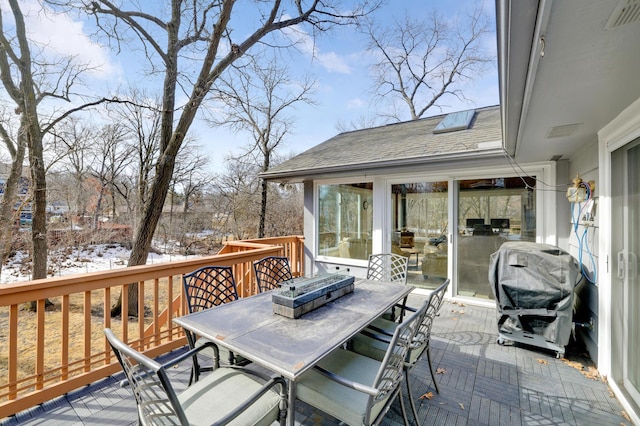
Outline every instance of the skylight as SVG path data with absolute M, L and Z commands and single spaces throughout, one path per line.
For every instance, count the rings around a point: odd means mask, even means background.
M 460 130 L 464 130 L 468 129 L 472 120 L 475 116 L 476 110 L 470 110 L 451 113 L 445 116 L 440 122 L 434 129 L 433 134 L 451 132 Z

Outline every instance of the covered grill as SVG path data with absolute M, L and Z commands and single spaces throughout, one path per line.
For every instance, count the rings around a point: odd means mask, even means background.
M 562 356 L 569 341 L 572 329 L 574 288 L 578 281 L 579 268 L 577 263 L 571 255 L 555 246 L 535 243 L 533 242 L 505 242 L 490 258 L 489 282 L 497 303 L 498 343 L 503 344 L 506 339 L 555 351 L 558 357 Z

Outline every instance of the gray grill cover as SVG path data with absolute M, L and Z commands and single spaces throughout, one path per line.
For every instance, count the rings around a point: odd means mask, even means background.
M 515 335 L 527 332 L 542 336 L 548 341 L 564 347 L 568 344 L 572 327 L 573 299 L 574 288 L 577 283 L 579 269 L 576 261 L 571 255 L 555 246 L 528 242 L 504 242 L 499 250 L 491 255 L 488 279 L 497 303 L 499 331 L 504 331 Z

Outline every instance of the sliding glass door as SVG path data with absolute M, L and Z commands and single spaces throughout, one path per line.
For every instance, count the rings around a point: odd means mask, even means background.
M 458 180 L 458 195 L 456 245 L 456 284 L 457 295 L 488 299 L 493 297 L 488 281 L 489 258 L 505 241 L 514 240 L 535 241 L 536 233 L 536 216 L 535 177 L 506 177 L 501 178 Z
M 636 404 L 640 404 L 640 309 L 640 278 L 638 262 L 640 250 L 640 139 L 612 152 L 612 256 L 615 261 L 612 277 L 612 293 L 613 305 L 619 308 L 612 312 L 612 346 L 622 347 L 622 355 L 614 352 L 612 356 L 613 376 L 619 381 L 620 375 L 625 389 L 634 400 Z
M 409 258 L 409 267 L 408 282 L 413 285 L 431 289 L 435 288 L 447 278 L 448 272 L 448 235 L 449 231 L 448 186 L 448 181 L 425 181 L 391 184 L 391 223 L 390 230 L 391 252 L 403 255 Z

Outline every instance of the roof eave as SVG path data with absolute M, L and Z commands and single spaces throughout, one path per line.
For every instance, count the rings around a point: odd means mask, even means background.
M 541 35 L 541 30 L 548 19 L 548 13 L 552 0 L 526 1 L 496 0 L 496 20 L 499 78 L 502 130 L 505 149 L 511 156 L 516 156 L 521 132 L 526 116 L 537 69 L 541 45 L 538 41 Z
M 305 180 L 313 179 L 319 176 L 334 175 L 353 171 L 393 169 L 410 167 L 415 165 L 448 163 L 454 161 L 482 160 L 495 158 L 504 156 L 504 152 L 502 148 L 488 150 L 470 151 L 422 157 L 397 159 L 374 162 L 364 163 L 356 165 L 352 164 L 296 170 L 277 172 L 271 172 L 269 171 L 260 173 L 259 177 L 267 181 L 286 182 L 301 182 Z

